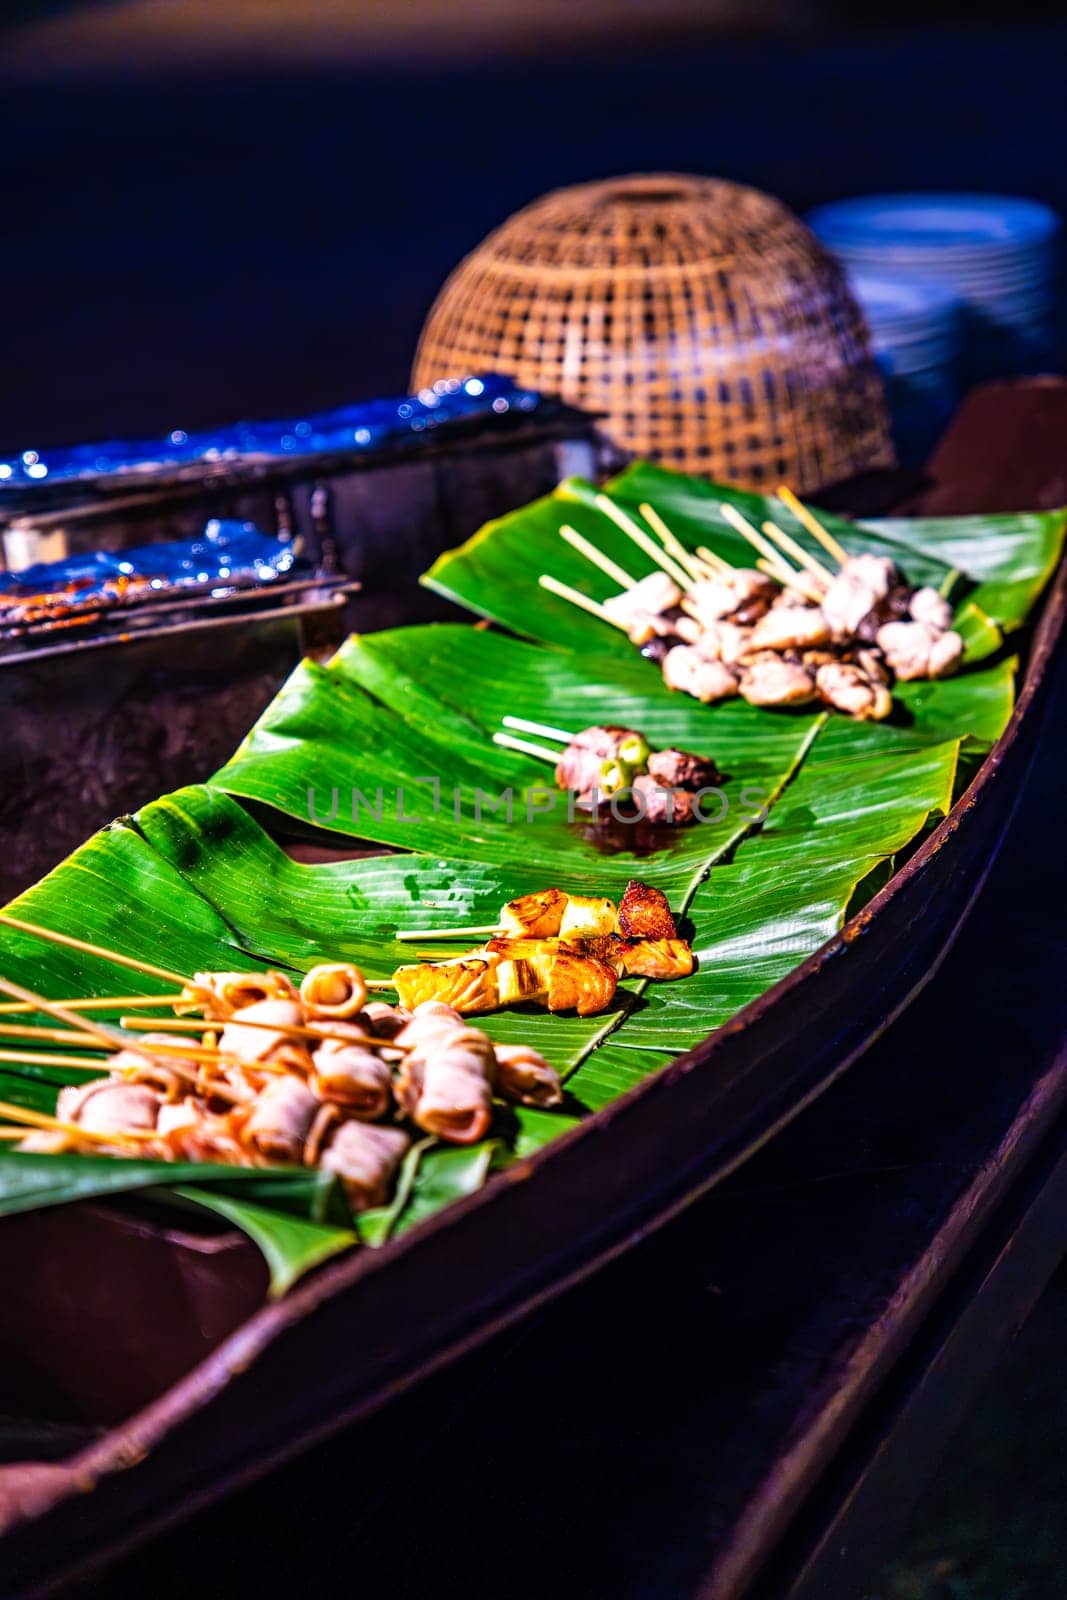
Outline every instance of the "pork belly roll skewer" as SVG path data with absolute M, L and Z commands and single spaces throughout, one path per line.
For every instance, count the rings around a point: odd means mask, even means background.
M 502 1095 L 521 1104 L 541 1108 L 549 1108 L 559 1105 L 563 1099 L 560 1077 L 540 1053 L 527 1046 L 496 1044 L 495 1051 L 497 1065 L 496 1086 Z
M 367 997 L 367 989 L 360 969 L 350 963 L 332 963 L 316 965 L 305 976 L 300 985 L 299 995 L 308 1019 L 347 1019 L 360 1011 Z
M 178 1015 L 200 1012 L 211 1019 L 224 1021 L 236 1011 L 254 1004 L 270 1000 L 296 1000 L 299 994 L 290 979 L 280 972 L 267 971 L 258 973 L 196 973 L 191 984 L 186 986 L 181 999 L 174 1008 Z
M 492 1094 L 497 1064 L 491 1041 L 478 1030 L 460 1026 L 449 1032 L 435 1032 L 425 1045 L 406 1054 L 394 1087 L 398 1102 L 418 1128 L 454 1143 L 474 1143 L 487 1135 L 492 1119 Z
M 324 1170 L 334 1173 L 341 1182 L 352 1211 L 358 1213 L 387 1202 L 391 1193 L 398 1168 L 411 1143 L 409 1136 L 401 1129 L 356 1121 L 346 1121 L 338 1124 L 328 1145 L 319 1157 L 319 1164 Z
M 241 1135 L 243 1142 L 265 1159 L 289 1163 L 300 1163 L 303 1159 L 305 1145 L 322 1103 L 308 1086 L 298 1078 L 288 1074 L 278 1078 L 263 1089 L 249 1115 Z
M 364 1045 L 362 1030 L 351 1028 L 355 1037 L 350 1044 L 337 1039 L 325 1039 L 315 1051 L 312 1060 L 310 1086 L 321 1100 L 333 1102 L 346 1108 L 349 1114 L 373 1122 L 385 1116 L 391 1105 L 391 1072 L 381 1056 Z M 341 1029 L 346 1024 L 336 1023 L 335 1028 Z

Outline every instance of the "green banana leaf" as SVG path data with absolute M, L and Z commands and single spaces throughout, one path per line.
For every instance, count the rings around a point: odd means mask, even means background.
M 961 748 L 988 749 L 1011 715 L 1013 662 L 987 659 L 1005 631 L 1020 625 L 1059 553 L 1064 517 L 1051 515 L 856 528 L 825 518 L 846 548 L 890 552 L 909 577 L 966 595 L 969 669 L 952 681 L 899 686 L 894 721 L 875 727 L 820 713 L 774 714 L 735 701 L 709 709 L 670 691 L 625 640 L 536 587 L 537 572 L 550 569 L 588 592 L 607 593 L 607 582 L 557 537 L 562 519 L 584 530 L 637 576 L 652 565 L 593 505 L 590 487 L 574 484 L 504 520 L 438 563 L 427 581 L 527 636 L 517 639 L 454 625 L 402 629 L 350 641 L 327 667 L 304 663 L 212 784 L 181 790 L 102 832 L 15 904 L 15 913 L 183 973 L 255 962 L 299 973 L 324 956 L 351 958 L 376 976 L 430 951 L 394 939 L 395 932 L 492 921 L 504 900 L 550 881 L 575 892 L 618 893 L 631 875 L 658 883 L 688 922 L 700 967 L 684 984 L 623 984 L 612 1010 L 591 1020 L 511 1011 L 483 1019 L 494 1038 L 539 1047 L 568 1076 L 565 1112 L 509 1111 L 495 1137 L 466 1152 L 423 1142 L 410 1152 L 393 1203 L 349 1225 L 337 1211 L 337 1189 L 300 1175 L 77 1157 L 31 1157 L 0 1150 L 0 1210 L 167 1183 L 245 1228 L 267 1254 L 275 1292 L 355 1238 L 380 1244 L 486 1180 L 490 1170 L 532 1151 L 672 1058 L 790 971 L 840 926 L 855 895 L 951 804 Z M 720 820 L 679 832 L 666 850 L 644 859 L 633 846 L 606 855 L 585 826 L 546 806 L 552 768 L 491 743 L 507 712 L 573 729 L 604 719 L 639 727 L 654 741 L 711 753 L 725 773 Z M 770 514 L 815 550 L 785 511 L 754 498 L 638 465 L 611 486 L 620 505 L 653 501 L 686 544 L 708 543 L 741 563 L 748 551 L 717 511 L 727 495 L 756 522 Z M 1 928 L 0 966 L 7 975 L 50 996 L 169 990 L 165 980 L 127 979 L 110 964 Z M 240 803 L 254 802 L 305 828 L 375 841 L 402 853 L 312 867 L 293 862 Z M 0 1099 L 48 1110 L 66 1074 L 42 1065 L 3 1069 Z M 512 790 L 513 817 L 478 800 Z

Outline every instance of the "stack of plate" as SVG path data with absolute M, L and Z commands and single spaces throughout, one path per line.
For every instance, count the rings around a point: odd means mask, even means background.
M 884 381 L 898 459 L 904 465 L 920 465 L 927 457 L 955 412 L 959 397 L 959 363 L 961 340 L 961 303 L 955 292 L 935 279 L 888 276 L 857 270 L 849 272 L 849 284 L 868 322 L 873 347 Z
M 963 376 L 970 381 L 1045 371 L 1059 367 L 1060 222 L 1054 211 L 1035 201 L 1008 197 L 962 194 L 908 194 L 857 198 L 818 207 L 807 219 L 814 231 L 850 270 L 897 276 L 935 278 L 953 290 L 963 302 Z

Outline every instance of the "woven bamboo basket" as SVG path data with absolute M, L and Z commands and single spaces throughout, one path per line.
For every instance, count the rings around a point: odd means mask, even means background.
M 803 493 L 893 459 L 885 402 L 864 322 L 839 268 L 806 227 L 776 199 L 730 182 L 685 175 L 637 175 L 556 190 L 520 211 L 487 237 L 447 280 L 425 323 L 412 372 L 416 390 L 442 377 L 493 370 L 604 416 L 606 432 L 622 448 L 678 468 L 761 488 L 785 481 Z

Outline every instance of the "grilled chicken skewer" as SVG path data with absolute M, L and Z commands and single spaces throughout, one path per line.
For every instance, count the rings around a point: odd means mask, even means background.
M 739 695 L 758 706 L 773 707 L 823 703 L 859 719 L 879 720 L 891 713 L 891 681 L 943 677 L 959 667 L 964 641 L 951 627 L 952 609 L 935 589 L 908 586 L 890 558 L 866 554 L 851 557 L 796 498 L 783 487 L 778 498 L 833 559 L 835 571 L 768 519 L 758 531 L 733 504 L 722 504 L 721 515 L 758 553 L 755 569 L 738 569 L 703 546 L 689 553 L 652 506 L 642 505 L 641 514 L 660 537 L 662 548 L 628 515 L 602 494 L 595 503 L 656 562 L 657 571 L 626 583 L 604 601 L 594 601 L 544 575 L 542 584 L 622 630 L 646 657 L 660 664 L 666 684 L 708 704 Z M 586 538 L 567 528 L 566 540 L 615 581 L 630 576 Z

